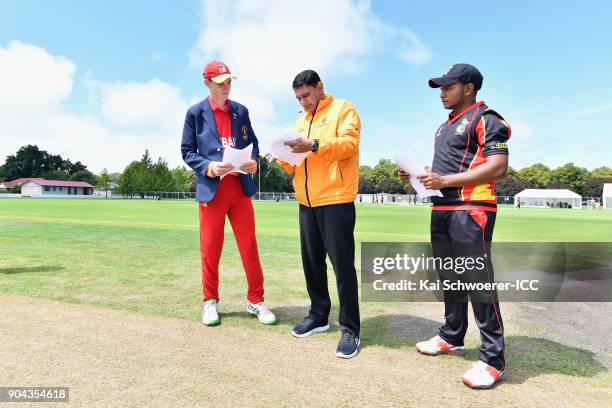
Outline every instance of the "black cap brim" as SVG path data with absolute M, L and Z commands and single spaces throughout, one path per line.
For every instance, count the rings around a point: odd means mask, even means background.
M 428 83 L 431 88 L 440 88 L 438 87 L 449 85 L 458 82 L 458 80 L 453 78 L 445 77 L 441 77 L 437 78 L 434 78 L 430 79 Z

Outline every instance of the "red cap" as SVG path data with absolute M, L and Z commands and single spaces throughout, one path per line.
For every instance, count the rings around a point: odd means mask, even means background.
M 204 71 L 204 78 L 211 80 L 219 84 L 230 78 L 236 79 L 236 77 L 232 76 L 228 66 L 224 63 L 220 61 L 211 61 L 205 66 Z

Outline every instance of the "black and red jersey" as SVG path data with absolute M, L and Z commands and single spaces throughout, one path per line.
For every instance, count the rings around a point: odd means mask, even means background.
M 484 163 L 487 156 L 498 154 L 508 154 L 508 147 L 507 142 L 511 135 L 510 125 L 497 113 L 489 108 L 481 101 L 471 106 L 463 112 L 456 114 L 451 113 L 448 120 L 441 125 L 436 132 L 433 164 L 432 171 L 441 175 L 458 174 L 475 168 Z M 494 187 L 495 181 L 478 185 L 446 188 L 441 190 L 443 197 L 432 197 L 433 209 L 438 210 L 467 209 L 476 207 L 490 211 L 496 211 L 497 203 Z

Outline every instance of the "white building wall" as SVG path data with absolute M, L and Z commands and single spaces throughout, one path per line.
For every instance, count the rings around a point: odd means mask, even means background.
M 42 187 L 32 183 L 33 184 L 27 183 L 29 184 L 23 185 L 21 187 L 21 196 L 25 196 L 30 197 L 34 195 L 38 195 L 42 194 L 43 187 L 42 189 Z
M 607 209 L 608 210 L 612 209 L 612 183 L 605 183 L 603 188 L 602 201 L 602 205 L 603 209 Z

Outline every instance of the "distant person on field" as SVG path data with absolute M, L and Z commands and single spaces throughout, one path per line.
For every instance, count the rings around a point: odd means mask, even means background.
M 233 77 L 227 65 L 219 61 L 212 61 L 204 67 L 204 84 L 208 89 L 210 96 L 188 109 L 183 130 L 181 148 L 183 160 L 194 170 L 197 178 L 196 199 L 199 203 L 200 245 L 202 268 L 203 301 L 202 322 L 208 326 L 219 325 L 218 304 L 219 264 L 223 247 L 225 219 L 229 219 L 233 230 L 247 279 L 247 312 L 257 316 L 262 324 L 276 324 L 276 318 L 264 303 L 264 279 L 259 257 L 255 233 L 254 211 L 251 197 L 255 194 L 256 188 L 251 175 L 257 171 L 259 151 L 258 141 L 252 128 L 247 107 L 229 99 Z M 253 143 L 252 160 L 240 168 L 245 174 L 234 172 L 232 165 L 222 162 L 223 150 L 228 147 L 242 149 Z

